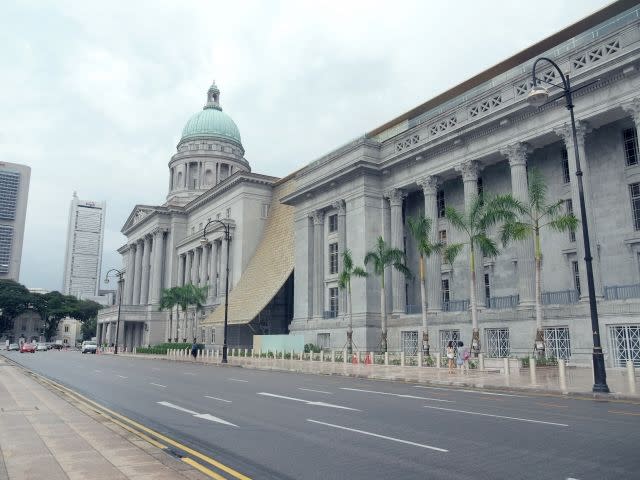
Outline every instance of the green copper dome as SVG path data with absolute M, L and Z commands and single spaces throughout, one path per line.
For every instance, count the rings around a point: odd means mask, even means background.
M 241 145 L 241 138 L 239 130 L 233 120 L 225 113 L 224 113 L 219 105 L 219 91 L 214 82 L 208 91 L 207 102 L 203 110 L 193 115 L 186 124 L 182 132 L 181 142 L 196 138 L 205 137 L 211 137 L 223 140 L 234 141 Z

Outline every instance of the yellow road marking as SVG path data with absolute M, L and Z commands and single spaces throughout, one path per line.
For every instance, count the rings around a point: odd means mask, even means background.
M 628 412 L 622 411 L 618 411 L 610 410 L 607 412 L 615 414 L 627 415 L 636 416 L 640 416 L 640 413 Z
M 144 440 L 160 449 L 167 449 L 166 445 L 160 443 L 143 433 L 139 432 L 125 424 L 114 418 L 107 416 L 108 419 L 118 425 L 130 432 L 136 435 Z
M 208 476 L 217 480 L 227 480 L 215 472 L 201 465 L 190 458 L 187 457 L 183 457 L 182 460 L 184 462 Z
M 536 402 L 537 405 L 547 406 L 551 407 L 560 408 L 568 408 L 568 406 L 564 405 L 551 404 L 551 403 Z
M 103 410 L 129 424 L 146 432 L 170 445 L 174 446 L 187 453 L 208 463 L 240 480 L 251 480 L 251 478 L 244 475 L 212 458 L 205 455 L 161 434 L 122 415 L 109 409 L 90 399 L 64 386 L 55 384 L 56 383 L 38 374 L 32 372 L 33 375 L 37 376 L 47 383 L 55 387 L 60 390 L 64 390 L 68 394 L 76 397 Z

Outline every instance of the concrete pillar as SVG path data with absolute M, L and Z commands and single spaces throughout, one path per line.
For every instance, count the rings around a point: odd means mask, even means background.
M 202 252 L 202 248 L 198 247 L 194 249 L 194 263 L 192 269 L 193 273 L 192 278 L 192 282 L 195 286 L 199 286 L 201 283 L 201 274 Z
M 209 285 L 210 260 L 210 244 L 206 244 L 202 246 L 202 250 L 200 278 L 200 287 L 207 286 Z M 208 286 L 207 290 L 207 296 L 210 288 Z
M 149 303 L 149 291 L 150 269 L 150 263 L 152 243 L 151 236 L 144 236 L 144 250 L 142 262 L 142 277 L 141 281 L 140 302 L 141 305 L 145 305 Z
M 227 257 L 229 253 L 228 243 L 226 239 L 221 240 L 220 267 L 220 272 L 219 279 L 220 277 L 218 297 L 220 303 L 222 303 L 225 295 L 227 273 L 226 271 Z M 229 290 L 231 287 L 229 285 Z
M 210 245 L 209 266 L 208 265 L 209 273 L 209 283 L 208 298 L 207 303 L 212 304 L 215 300 L 218 293 L 217 290 L 218 262 L 218 241 L 214 240 Z
M 427 305 L 428 311 L 439 312 L 442 308 L 442 292 L 441 269 L 441 255 L 434 254 L 426 259 L 426 279 Z M 418 180 L 418 185 L 422 188 L 424 195 L 425 217 L 430 218 L 432 223 L 429 240 L 433 244 L 438 242 L 439 227 L 437 199 L 438 183 L 438 177 L 434 176 L 427 176 Z
M 157 230 L 154 232 L 153 245 L 153 254 L 152 277 L 150 301 L 149 303 L 156 304 L 158 303 L 161 297 L 163 284 L 162 284 L 165 246 L 164 237 L 165 232 L 162 230 Z
M 185 283 L 184 278 L 185 280 L 185 265 L 186 259 L 184 254 L 180 254 L 179 256 L 178 254 L 178 271 L 177 286 L 183 286 Z
M 123 304 L 130 305 L 132 304 L 135 273 L 135 267 L 136 245 L 134 242 L 129 245 L 128 255 L 126 276 L 125 287 L 125 294 L 123 300 Z
M 559 382 L 560 390 L 564 393 L 568 391 L 567 387 L 566 378 L 565 360 L 563 359 L 558 359 L 559 377 Z
M 391 211 L 391 230 L 390 247 L 404 251 L 404 228 L 402 214 L 403 199 L 407 196 L 401 189 L 393 189 L 386 193 L 386 196 L 389 200 Z M 391 274 L 392 305 L 391 312 L 394 314 L 404 314 L 406 306 L 405 281 L 405 276 L 394 268 L 390 268 Z
M 515 248 L 517 261 L 519 304 L 523 306 L 530 306 L 535 304 L 535 273 L 534 240 L 531 236 L 525 240 L 515 242 Z M 529 153 L 530 148 L 527 144 L 517 143 L 508 146 L 502 149 L 501 153 L 507 157 L 511 171 L 511 176 L 512 194 L 515 199 L 520 201 L 525 205 L 529 206 L 529 197 L 527 173 L 527 153 Z
M 325 215 L 323 210 L 317 210 L 312 213 L 312 217 L 314 226 L 313 253 L 313 263 L 314 273 L 313 278 L 314 282 L 313 289 L 313 316 L 317 318 L 322 318 L 324 310 L 324 278 L 325 272 L 324 237 L 324 217 Z
M 586 135 L 592 131 L 585 121 L 577 121 L 576 126 L 577 139 L 583 182 L 583 187 L 591 253 L 595 292 L 597 298 L 603 298 L 603 290 L 600 271 L 600 260 L 595 222 L 593 213 L 590 181 L 589 164 L 586 153 L 585 144 Z M 577 177 L 575 175 L 576 169 L 575 152 L 571 126 L 567 124 L 554 130 L 564 141 L 567 150 L 569 167 L 571 179 L 571 194 L 574 214 L 582 223 L 580 208 L 579 194 Z M 586 270 L 586 266 L 584 261 L 585 253 L 582 228 L 580 226 L 576 232 L 576 241 L 581 291 L 580 297 L 582 301 L 588 299 L 588 290 Z
M 636 394 L 636 389 L 635 370 L 633 361 L 627 359 L 626 366 L 627 378 L 629 390 L 629 394 Z
M 118 330 L 117 325 L 114 331 L 114 340 L 115 338 L 116 331 L 117 331 L 118 339 L 118 343 L 119 349 L 126 344 L 125 339 L 125 326 L 127 322 L 125 322 L 121 320 L 119 328 Z
M 344 267 L 343 254 L 347 247 L 346 228 L 346 202 L 343 200 L 339 200 L 332 206 L 337 210 L 338 228 L 338 273 L 342 272 Z M 338 312 L 346 312 L 346 296 L 347 294 L 346 289 L 341 289 L 338 299 Z
M 134 282 L 132 304 L 135 305 L 140 305 L 141 282 L 142 278 L 143 250 L 143 241 L 139 240 L 137 243 L 135 262 Z
M 185 284 L 191 283 L 193 282 L 192 277 L 193 258 L 193 254 L 194 252 L 192 250 L 187 252 L 186 253 L 185 277 Z

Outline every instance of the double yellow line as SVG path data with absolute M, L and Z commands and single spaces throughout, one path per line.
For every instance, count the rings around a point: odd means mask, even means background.
M 34 372 L 29 371 L 30 374 L 37 378 L 40 382 L 44 383 L 79 402 L 93 409 L 114 423 L 160 449 L 168 449 L 167 445 L 174 447 L 189 455 L 191 457 L 183 456 L 181 460 L 211 478 L 218 480 L 228 480 L 228 477 L 223 476 L 207 466 L 212 466 L 238 480 L 251 480 L 250 478 L 212 458 L 174 440 L 141 424 L 107 408 L 100 404 L 62 385 Z M 208 465 L 206 466 L 193 459 L 197 459 Z

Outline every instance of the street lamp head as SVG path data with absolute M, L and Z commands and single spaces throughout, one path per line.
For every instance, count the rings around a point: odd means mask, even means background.
M 549 95 L 548 91 L 545 87 L 538 85 L 534 85 L 527 96 L 527 102 L 533 106 L 538 107 L 544 104 L 548 101 Z
M 208 243 L 207 238 L 203 236 L 200 241 L 200 244 L 203 246 L 207 244 Z
M 105 276 L 104 283 L 107 284 L 109 283 L 109 279 L 108 276 Z

